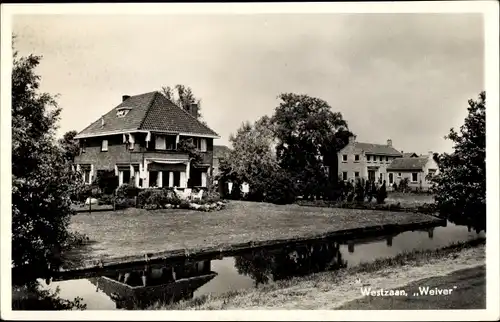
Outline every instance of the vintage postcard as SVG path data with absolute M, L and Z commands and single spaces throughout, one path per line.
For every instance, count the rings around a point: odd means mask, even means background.
M 2 319 L 290 320 L 495 320 L 499 319 L 498 106 L 498 2 L 488 1 L 435 2 L 131 4 L 2 4 L 2 80 L 1 84 L 2 176 Z

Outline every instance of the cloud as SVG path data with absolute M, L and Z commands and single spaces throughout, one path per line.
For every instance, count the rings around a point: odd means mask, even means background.
M 478 14 L 269 14 L 265 15 L 99 16 L 19 16 L 14 19 L 14 31 L 18 36 L 17 46 L 21 53 L 35 53 L 45 55 L 39 70 L 43 78 L 43 89 L 52 93 L 61 93 L 60 104 L 63 108 L 61 132 L 73 129 L 80 130 L 120 102 L 121 94 L 136 94 L 179 83 L 189 85 L 202 100 L 202 112 L 208 124 L 223 136 L 221 143 L 226 143 L 230 133 L 234 133 L 244 120 L 253 121 L 265 114 L 270 115 L 278 103 L 277 96 L 282 92 L 297 92 L 319 97 L 329 102 L 333 110 L 342 112 L 360 141 L 383 142 L 390 137 L 398 149 L 421 151 L 449 149 L 451 145 L 442 139 L 450 127 L 460 126 L 466 113 L 467 99 L 476 97 L 484 86 L 484 42 L 482 17 Z

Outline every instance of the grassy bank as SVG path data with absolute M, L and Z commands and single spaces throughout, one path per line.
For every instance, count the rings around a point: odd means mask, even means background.
M 84 234 L 95 242 L 84 255 L 88 259 L 103 259 L 104 265 L 118 261 L 143 260 L 146 253 L 155 254 L 162 258 L 173 254 L 182 255 L 186 252 L 195 253 L 206 251 L 230 250 L 240 247 L 249 247 L 256 244 L 264 246 L 280 242 L 317 238 L 343 231 L 355 234 L 359 231 L 362 235 L 369 228 L 380 230 L 387 226 L 396 227 L 411 225 L 429 224 L 438 220 L 426 214 L 364 210 L 306 207 L 295 205 L 276 205 L 264 203 L 233 201 L 228 204 L 227 208 L 220 211 L 209 213 L 191 210 L 175 209 L 166 209 L 150 211 L 139 209 L 127 209 L 121 211 L 74 215 L 71 219 L 71 229 Z
M 437 250 L 429 250 L 406 252 L 391 258 L 381 259 L 368 263 L 363 263 L 354 267 L 336 271 L 319 273 L 280 281 L 254 289 L 248 289 L 230 292 L 219 296 L 204 296 L 191 300 L 169 305 L 157 304 L 150 309 L 200 309 L 204 310 L 223 309 L 334 309 L 361 296 L 360 287 L 365 286 L 388 289 L 399 287 L 416 280 L 436 276 L 445 275 L 456 270 L 469 268 L 485 264 L 485 239 L 479 239 L 466 242 L 457 243 Z

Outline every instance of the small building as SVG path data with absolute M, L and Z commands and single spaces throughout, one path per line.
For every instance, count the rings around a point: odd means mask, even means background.
M 129 183 L 141 188 L 154 187 L 207 187 L 207 174 L 210 173 L 213 161 L 213 140 L 219 138 L 218 134 L 196 118 L 198 107 L 196 103 L 184 109 L 176 105 L 160 93 L 156 91 L 133 96 L 124 95 L 119 104 L 80 132 L 75 138 L 79 140 L 80 148 L 80 153 L 75 159 L 76 168 L 83 172 L 84 182 L 91 183 L 99 171 L 113 170 L 119 179 L 119 184 Z M 189 154 L 179 150 L 179 142 L 190 138 L 202 156 L 202 163 L 192 164 Z
M 408 179 L 408 185 L 411 190 L 419 189 L 426 192 L 431 186 L 430 177 L 438 173 L 438 166 L 433 157 L 433 153 L 431 150 L 427 156 L 412 157 L 395 159 L 387 168 L 388 174 L 388 185 L 391 186 L 395 183 L 399 186 L 401 180 Z
M 404 155 L 392 146 L 392 140 L 388 139 L 386 144 L 377 144 L 357 142 L 355 136 L 351 136 L 348 143 L 338 154 L 338 173 L 342 180 L 346 181 L 351 180 L 362 179 L 374 181 L 380 181 L 387 180 L 387 168 L 394 160 Z

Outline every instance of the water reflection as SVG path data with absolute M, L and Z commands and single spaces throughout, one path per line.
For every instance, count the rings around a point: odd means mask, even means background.
M 239 256 L 235 257 L 235 266 L 239 274 L 250 276 L 254 281 L 256 288 L 260 284 L 268 283 L 270 281 L 276 281 L 289 278 L 296 276 L 302 276 L 318 272 L 332 270 L 347 267 L 347 262 L 342 257 L 339 244 L 320 241 L 294 245 L 286 246 L 280 249 L 255 251 Z
M 111 298 L 116 304 L 116 308 L 137 309 L 145 308 L 157 302 L 164 303 L 173 303 L 179 301 L 193 298 L 194 291 L 213 279 L 217 274 L 211 270 L 211 260 L 193 262 L 173 265 L 159 264 L 147 264 L 142 270 L 122 271 L 118 271 L 101 277 L 88 279 L 93 284 L 97 286 L 96 291 L 101 290 Z
M 141 308 L 158 301 L 168 303 L 209 294 L 218 295 L 232 290 L 258 287 L 259 285 L 293 277 L 351 266 L 381 258 L 392 257 L 405 251 L 442 248 L 454 242 L 486 237 L 484 232 L 478 234 L 465 226 L 459 226 L 450 223 L 445 227 L 440 227 L 370 238 L 351 240 L 340 243 L 335 241 L 312 241 L 271 249 L 263 249 L 240 254 L 238 256 L 194 262 L 171 264 L 165 263 L 145 266 L 134 271 L 121 270 L 92 280 L 90 284 L 87 280 L 69 281 L 52 283 L 49 288 L 60 286 L 62 298 L 71 299 L 77 296 L 83 297 L 88 309 L 110 309 L 114 302 L 116 308 Z

